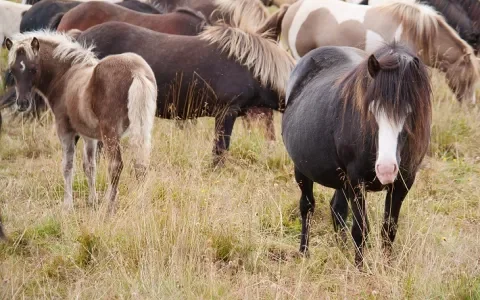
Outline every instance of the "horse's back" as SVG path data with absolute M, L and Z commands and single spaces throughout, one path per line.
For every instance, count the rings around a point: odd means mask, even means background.
M 289 78 L 287 106 L 283 116 L 282 125 L 282 134 L 285 146 L 297 169 L 313 180 L 329 187 L 336 188 L 341 184 L 338 176 L 329 176 L 336 173 L 337 169 L 341 167 L 336 150 L 337 142 L 335 138 L 336 131 L 342 126 L 340 122 L 343 106 L 338 86 L 340 80 L 363 60 L 365 53 L 358 49 L 347 47 L 323 47 L 311 51 L 300 60 Z

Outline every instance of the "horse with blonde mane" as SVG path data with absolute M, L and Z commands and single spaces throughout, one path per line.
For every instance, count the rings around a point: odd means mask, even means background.
M 123 168 L 120 143 L 120 138 L 128 131 L 130 135 L 130 143 L 136 154 L 135 170 L 138 177 L 146 173 L 151 149 L 151 134 L 155 114 L 156 84 L 154 75 L 148 64 L 138 55 L 131 53 L 113 56 L 100 60 L 94 54 L 91 47 L 87 47 L 75 41 L 69 36 L 57 32 L 39 31 L 18 35 L 6 40 L 6 46 L 9 50 L 8 64 L 15 79 L 16 103 L 18 111 L 28 111 L 31 107 L 32 99 L 35 94 L 41 95 L 54 114 L 57 133 L 63 147 L 63 173 L 65 184 L 64 205 L 68 208 L 73 208 L 73 162 L 75 150 L 75 139 L 79 135 L 85 139 L 83 165 L 89 188 L 89 203 L 96 205 L 97 200 L 95 184 L 97 141 L 102 141 L 108 161 L 109 188 L 107 194 L 109 212 L 114 210 L 119 178 Z
M 215 117 L 215 128 L 214 163 L 223 162 L 223 155 L 229 147 L 231 134 L 236 118 L 245 114 L 250 107 L 265 107 L 281 111 L 284 106 L 285 84 L 294 63 L 290 55 L 279 46 L 275 38 L 272 38 L 270 29 L 250 20 L 250 11 L 256 7 L 239 5 L 230 17 L 231 25 L 219 21 L 216 25 L 209 26 L 198 36 L 183 36 L 163 34 L 125 23 L 111 22 L 95 26 L 84 32 L 78 37 L 79 41 L 95 44 L 95 51 L 100 57 L 127 52 L 133 52 L 142 56 L 151 66 L 155 74 L 158 85 L 157 110 L 157 117 L 172 119 L 191 119 L 201 117 Z
M 397 2 L 391 2 L 376 6 L 364 6 L 342 2 L 337 0 L 303 0 L 291 5 L 282 23 L 282 44 L 291 50 L 295 58 L 300 58 L 311 50 L 323 46 L 346 46 L 355 47 L 371 53 L 386 43 L 396 40 L 405 43 L 417 53 L 424 63 L 445 73 L 448 84 L 459 101 L 467 100 L 474 102 L 474 90 L 479 78 L 478 62 L 471 46 L 461 39 L 458 35 L 436 11 L 427 6 L 415 3 Z

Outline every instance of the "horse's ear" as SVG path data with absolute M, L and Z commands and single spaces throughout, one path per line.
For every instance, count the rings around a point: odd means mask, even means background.
M 12 48 L 13 44 L 13 43 L 9 38 L 5 38 L 4 42 L 3 43 L 8 50 L 10 50 Z
M 380 64 L 374 55 L 373 53 L 368 59 L 368 71 L 371 77 L 374 78 L 381 69 Z
M 464 57 L 464 61 L 465 63 L 469 63 L 471 60 L 471 55 L 469 54 L 465 54 Z
M 33 51 L 35 55 L 38 54 L 40 46 L 38 39 L 35 36 L 32 40 L 31 45 Z

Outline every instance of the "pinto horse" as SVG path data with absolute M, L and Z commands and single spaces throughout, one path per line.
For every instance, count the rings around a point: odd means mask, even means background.
M 22 19 L 23 14 L 31 8 L 31 5 L 20 4 L 8 1 L 0 1 L 0 41 L 2 44 L 6 37 L 10 36 L 19 32 L 20 32 L 20 23 Z
M 51 22 L 58 22 L 57 31 L 68 31 L 72 29 L 77 29 L 83 31 L 96 25 L 110 21 L 115 21 L 128 23 L 160 32 L 184 35 L 197 35 L 203 28 L 206 23 L 206 19 L 204 15 L 189 9 L 179 9 L 170 13 L 159 15 L 140 13 L 106 2 L 93 1 L 81 4 L 70 10 L 62 16 L 60 21 L 55 20 Z
M 20 32 L 25 32 L 43 29 L 55 29 L 58 25 L 59 17 L 80 4 L 85 3 L 80 1 L 47 0 L 44 0 L 33 5 L 23 16 L 20 25 Z M 154 14 L 159 14 L 162 12 L 152 5 L 135 0 L 124 0 L 115 4 L 138 12 Z M 55 18 L 55 21 L 51 21 Z
M 355 263 L 361 265 L 363 258 L 363 252 L 369 228 L 366 211 L 366 191 L 388 190 L 385 202 L 385 217 L 382 234 L 385 248 L 389 251 L 396 235 L 398 218 L 402 202 L 413 184 L 422 159 L 426 153 L 430 137 L 431 109 L 431 91 L 428 71 L 424 64 L 406 47 L 393 43 L 379 48 L 372 56 L 356 48 L 344 47 L 323 47 L 313 50 L 300 59 L 290 77 L 287 92 L 287 104 L 282 123 L 283 139 L 287 150 L 295 165 L 295 178 L 301 191 L 300 207 L 302 222 L 300 252 L 306 253 L 308 248 L 310 220 L 315 207 L 313 192 L 314 182 L 336 190 L 330 203 L 335 231 L 341 230 L 344 238 L 349 200 L 354 214 L 352 234 L 356 247 Z
M 284 46 L 290 49 L 296 58 L 300 58 L 310 50 L 323 46 L 349 46 L 358 48 L 371 53 L 387 42 L 395 40 L 403 42 L 416 51 L 424 63 L 445 73 L 448 84 L 459 101 L 466 100 L 475 102 L 474 91 L 479 78 L 478 63 L 471 46 L 461 39 L 458 35 L 437 12 L 428 6 L 414 3 L 394 2 L 376 6 L 364 6 L 342 2 L 337 0 L 303 0 L 290 6 L 282 23 L 282 42 Z
M 221 163 L 224 152 L 229 148 L 231 134 L 236 118 L 245 114 L 250 107 L 265 107 L 277 110 L 283 110 L 285 87 L 288 75 L 293 67 L 293 60 L 288 53 L 279 47 L 275 39 L 269 36 L 270 30 L 264 31 L 267 27 L 259 27 L 258 23 L 252 22 L 249 13 L 252 7 L 239 5 L 237 12 L 231 18 L 237 26 L 231 26 L 221 22 L 208 27 L 198 36 L 183 36 L 163 34 L 125 23 L 110 22 L 93 27 L 81 34 L 77 39 L 82 43 L 95 44 L 95 51 L 100 57 L 127 52 L 133 52 L 142 56 L 151 66 L 155 74 L 158 86 L 157 117 L 172 119 L 191 119 L 201 117 L 214 117 L 216 134 L 214 150 L 214 163 Z
M 123 166 L 120 144 L 120 139 L 128 129 L 130 133 L 130 142 L 137 155 L 135 165 L 136 174 L 140 176 L 146 171 L 151 150 L 151 134 L 155 112 L 156 86 L 154 75 L 149 65 L 139 55 L 128 53 L 109 57 L 99 61 L 90 48 L 86 48 L 65 34 L 45 31 L 18 34 L 13 41 L 7 38 L 6 45 L 9 50 L 8 63 L 15 80 L 15 88 L 17 92 L 17 109 L 25 112 L 31 105 L 32 97 L 36 94 L 41 95 L 54 114 L 57 131 L 63 150 L 63 172 L 65 183 L 64 205 L 68 208 L 73 207 L 73 164 L 76 136 L 81 135 L 85 141 L 83 168 L 87 177 L 89 189 L 89 202 L 96 205 L 95 173 L 96 165 L 95 154 L 98 141 L 102 141 L 108 158 L 109 184 L 107 195 L 109 211 L 114 209 L 119 179 Z

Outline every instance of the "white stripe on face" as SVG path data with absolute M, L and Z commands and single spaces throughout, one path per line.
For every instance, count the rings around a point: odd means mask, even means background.
M 377 158 L 375 164 L 375 169 L 377 177 L 382 184 L 388 184 L 393 183 L 398 173 L 397 149 L 398 143 L 398 137 L 404 127 L 405 118 L 401 120 L 398 123 L 390 119 L 383 110 L 374 112 L 374 113 L 378 128 Z
M 25 71 L 26 67 L 23 61 L 21 61 L 20 64 L 21 66 L 20 71 L 23 73 Z

